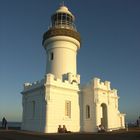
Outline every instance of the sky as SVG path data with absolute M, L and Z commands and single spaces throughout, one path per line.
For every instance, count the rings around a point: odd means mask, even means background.
M 65 4 L 74 15 L 76 19 L 75 22 L 76 27 L 82 38 L 81 48 L 78 52 L 77 64 L 78 72 L 81 76 L 81 85 L 88 82 L 95 77 L 99 77 L 103 81 L 107 80 L 111 82 L 111 87 L 118 89 L 119 103 L 119 108 L 121 112 L 126 113 L 126 121 L 133 122 L 140 116 L 140 89 L 139 91 L 140 83 L 140 0 L 64 0 Z M 43 33 L 48 30 L 50 23 L 50 17 L 60 5 L 63 0 L 0 0 L 0 120 L 4 115 L 8 121 L 22 121 L 22 97 L 20 93 L 23 89 L 23 83 L 28 82 L 33 82 L 37 80 L 40 80 L 44 77 L 46 68 L 46 56 L 45 51 L 42 45 L 42 41 Z

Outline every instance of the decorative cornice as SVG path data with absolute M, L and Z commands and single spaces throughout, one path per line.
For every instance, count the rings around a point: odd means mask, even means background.
M 36 87 L 32 87 L 24 90 L 20 93 L 22 94 L 26 94 L 30 92 L 34 92 L 36 90 L 40 89 L 44 87 L 44 83 L 43 85 L 40 85 Z
M 60 28 L 51 28 L 46 32 L 44 33 L 43 38 L 42 44 L 44 44 L 45 40 L 51 37 L 56 36 L 67 36 L 72 37 L 79 41 L 80 43 L 81 41 L 80 34 L 79 33 L 75 31 L 70 29 Z

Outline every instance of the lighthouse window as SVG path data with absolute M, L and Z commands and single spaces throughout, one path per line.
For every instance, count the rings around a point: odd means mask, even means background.
M 67 21 L 70 21 L 70 18 L 67 14 Z
M 35 105 L 35 101 L 32 101 L 32 119 L 36 118 L 35 117 L 35 109 L 36 111 L 35 107 L 36 103 Z
M 50 60 L 53 60 L 54 59 L 54 55 L 52 51 L 50 54 Z
M 58 13 L 58 20 L 61 20 L 61 13 Z
M 88 105 L 86 105 L 86 119 L 90 118 L 90 106 Z
M 66 14 L 64 14 L 66 13 L 62 14 L 62 20 L 66 20 Z
M 65 101 L 65 116 L 71 118 L 71 101 Z
M 72 17 L 68 15 L 67 16 L 67 20 L 68 22 L 72 22 Z
M 53 60 L 54 59 L 54 55 L 53 52 L 50 52 L 49 55 L 49 61 Z

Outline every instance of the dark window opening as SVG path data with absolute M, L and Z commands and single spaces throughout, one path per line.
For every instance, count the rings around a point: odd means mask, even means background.
M 51 52 L 50 59 L 51 60 L 55 59 L 54 58 L 53 52 Z
M 86 105 L 86 119 L 90 118 L 90 106 L 88 105 Z
M 58 13 L 58 20 L 61 20 L 61 13 Z

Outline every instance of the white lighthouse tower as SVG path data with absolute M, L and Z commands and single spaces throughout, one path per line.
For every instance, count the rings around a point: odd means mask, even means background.
M 80 112 L 79 93 L 80 75 L 77 74 L 77 52 L 80 48 L 80 36 L 76 29 L 74 25 L 74 21 L 75 19 L 72 13 L 68 9 L 65 5 L 59 7 L 56 11 L 51 17 L 51 26 L 48 31 L 44 33 L 43 37 L 43 41 L 42 43 L 46 51 L 47 57 L 47 61 L 45 78 L 43 80 L 32 83 L 34 84 L 29 83 L 25 83 L 23 93 L 22 91 L 23 97 L 23 118 L 22 129 L 26 130 L 37 131 L 48 133 L 57 132 L 59 126 L 63 127 L 64 125 L 69 131 L 78 132 L 80 131 Z
M 78 49 L 80 49 L 80 36 L 75 27 L 74 22 L 75 19 L 73 15 L 68 9 L 66 6 L 62 6 L 52 15 L 51 20 L 52 24 L 50 28 L 44 35 L 43 40 L 43 44 L 47 54 L 47 63 L 46 74 L 51 73 L 58 78 L 62 79 L 67 77 L 65 76 L 69 73 L 73 74 L 75 77 L 77 74 L 77 59 L 76 61 L 77 53 Z M 74 80 L 78 81 L 75 79 L 74 79 Z
M 62 5 L 56 11 L 51 17 L 51 26 L 48 31 L 44 33 L 43 40 L 43 45 L 46 51 L 47 55 L 46 75 L 47 75 L 46 84 L 46 88 L 47 110 L 47 116 L 45 132 L 57 132 L 57 128 L 61 125 L 61 126 L 65 125 L 66 126 L 68 130 L 78 132 L 80 131 L 80 112 L 79 97 L 79 93 L 80 75 L 77 74 L 77 52 L 80 47 L 80 36 L 76 29 L 74 25 L 74 19 L 75 19 L 73 15 L 68 9 L 66 6 Z

